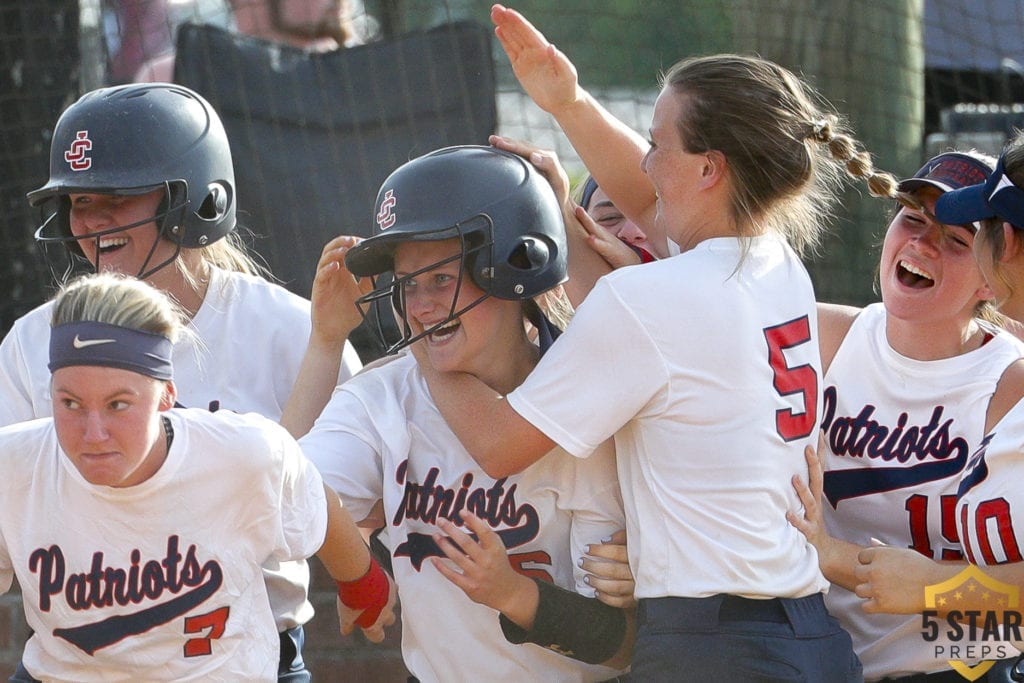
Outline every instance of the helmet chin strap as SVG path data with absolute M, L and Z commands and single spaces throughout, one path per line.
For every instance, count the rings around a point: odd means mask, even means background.
M 165 230 L 163 226 L 157 231 L 157 235 L 137 275 L 138 278 L 144 280 L 177 260 L 182 250 L 181 244 L 179 240 L 171 240 L 163 235 L 168 234 L 173 234 L 173 229 L 179 226 L 171 226 L 171 230 Z M 173 253 L 165 260 L 151 268 L 147 269 L 149 263 L 162 240 L 167 240 L 173 243 L 175 247 Z M 165 227 L 171 220 L 170 211 L 166 211 L 161 219 Z M 155 215 L 154 221 L 155 223 L 157 218 Z
M 139 279 L 144 280 L 177 260 L 182 250 L 180 239 L 171 239 L 165 235 L 175 235 L 175 229 L 180 227 L 187 202 L 182 202 L 175 206 L 171 206 L 172 194 L 170 183 L 165 181 L 164 185 L 166 210 L 156 213 L 151 220 L 154 224 L 159 224 L 154 240 L 136 276 Z M 171 241 L 175 246 L 173 253 L 165 260 L 151 268 L 146 269 L 163 239 Z M 99 259 L 99 253 L 97 249 L 97 270 Z M 177 214 L 177 219 L 171 216 Z

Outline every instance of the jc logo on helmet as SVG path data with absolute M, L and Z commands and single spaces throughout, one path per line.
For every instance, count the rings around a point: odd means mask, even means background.
M 385 194 L 378 213 L 375 219 L 381 230 L 385 230 L 393 225 L 396 221 L 396 217 L 391 211 L 396 204 L 396 200 L 393 195 L 393 190 L 388 190 Z
M 88 131 L 78 131 L 76 134 L 76 139 L 72 142 L 69 150 L 65 151 L 64 158 L 69 164 L 71 169 L 75 171 L 79 171 L 88 170 L 91 166 L 92 159 L 86 155 L 92 148 L 92 142 L 88 137 Z

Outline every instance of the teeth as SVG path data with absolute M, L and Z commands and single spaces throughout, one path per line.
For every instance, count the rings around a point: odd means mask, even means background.
M 460 324 L 454 321 L 439 328 L 433 331 L 430 336 L 434 338 L 439 338 L 447 336 L 453 333 Z M 428 325 L 426 329 L 430 329 Z
M 908 262 L 902 260 L 898 263 L 901 267 L 910 272 L 921 277 L 926 278 L 930 280 L 934 280 L 930 273 L 919 268 Z
M 128 243 L 128 238 L 124 237 L 107 237 L 105 238 L 101 238 L 99 242 L 99 248 L 104 249 L 122 246 Z

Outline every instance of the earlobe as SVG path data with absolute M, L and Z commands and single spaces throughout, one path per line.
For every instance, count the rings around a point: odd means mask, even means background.
M 173 381 L 165 381 L 164 388 L 160 401 L 158 409 L 161 411 L 165 411 L 174 407 L 177 397 L 176 387 Z
M 993 301 L 997 298 L 994 292 L 987 284 L 977 290 L 976 295 L 980 301 Z

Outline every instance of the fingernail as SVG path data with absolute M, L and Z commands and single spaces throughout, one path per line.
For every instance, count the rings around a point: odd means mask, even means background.
M 531 163 L 538 164 L 542 163 L 543 159 L 542 155 L 537 152 L 533 152 L 530 157 Z
M 584 582 L 589 585 L 591 583 L 590 576 L 588 575 L 584 577 Z
M 581 558 L 577 560 L 577 565 L 582 568 L 584 563 L 584 562 L 583 558 Z
M 602 539 L 602 543 L 609 543 L 612 541 L 612 537 L 610 536 L 606 538 L 604 538 Z

